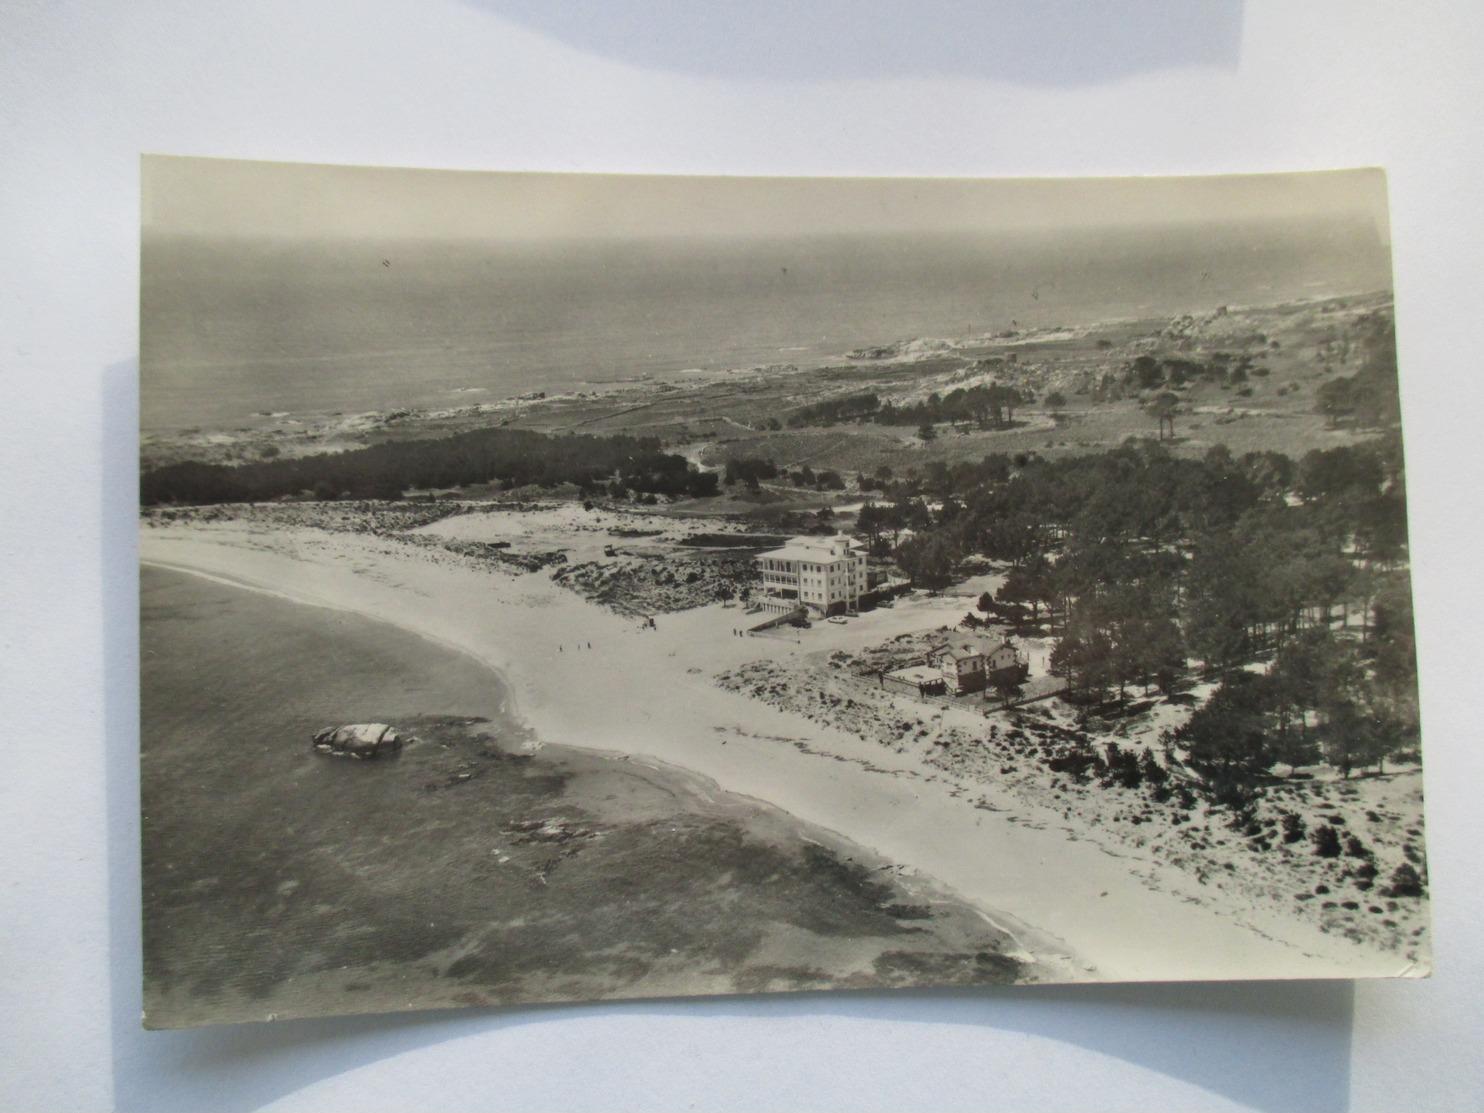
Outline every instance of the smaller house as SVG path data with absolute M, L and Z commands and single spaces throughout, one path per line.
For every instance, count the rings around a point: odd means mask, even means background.
M 927 664 L 939 671 L 947 688 L 955 694 L 961 695 L 970 692 L 982 690 L 986 685 L 983 653 L 973 639 L 956 639 L 930 649 L 927 654 Z
M 1022 683 L 1028 675 L 1028 662 L 1008 640 L 994 643 L 972 636 L 951 639 L 928 650 L 926 664 L 940 673 L 948 689 L 958 695 L 983 690 L 987 687 Z
M 984 663 L 987 683 L 992 686 L 1003 682 L 1022 683 L 1028 677 L 1029 669 L 1027 660 L 1009 641 L 1003 641 L 985 652 Z

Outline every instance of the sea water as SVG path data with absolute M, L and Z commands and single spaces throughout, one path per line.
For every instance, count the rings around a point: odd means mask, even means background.
M 262 413 L 323 415 L 409 407 L 444 408 L 541 391 L 573 391 L 620 381 L 775 364 L 815 365 L 857 348 L 917 337 L 964 337 L 988 332 L 1211 311 L 1218 307 L 1362 293 L 1389 288 L 1389 252 L 1368 222 L 1293 221 L 1133 229 L 969 235 L 542 242 L 275 240 L 145 237 L 141 281 L 141 423 L 144 431 L 231 427 Z
M 527 753 L 528 734 L 506 712 L 500 676 L 462 655 L 363 616 L 294 603 L 212 580 L 146 566 L 141 575 L 141 782 L 145 1008 L 152 1027 L 482 1003 L 873 985 L 1001 983 L 1028 976 L 1013 939 L 924 878 L 906 885 L 867 852 L 748 797 L 732 796 L 682 771 L 552 745 Z M 320 728 L 362 721 L 388 722 L 416 735 L 397 756 L 364 761 L 318 754 L 310 739 Z M 549 843 L 529 831 L 554 827 L 574 837 Z

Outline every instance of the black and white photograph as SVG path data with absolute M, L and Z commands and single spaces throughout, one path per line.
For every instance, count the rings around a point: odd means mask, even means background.
M 839 990 L 1078 983 L 1427 977 L 1432 967 L 1418 692 L 1386 175 L 1378 169 L 1149 178 L 774 178 L 446 171 L 148 156 L 142 162 L 139 401 L 140 763 L 144 1024 L 153 1028 L 469 1006 Z

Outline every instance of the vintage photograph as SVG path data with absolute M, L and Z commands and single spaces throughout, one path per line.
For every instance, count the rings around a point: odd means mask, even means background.
M 1385 175 L 1380 170 L 1147 179 L 786 179 L 451 172 L 147 156 L 142 163 L 140 462 L 141 800 L 145 1026 L 159 1028 L 345 1013 L 668 996 L 1028 983 L 1426 976 L 1431 966 L 1416 667 Z

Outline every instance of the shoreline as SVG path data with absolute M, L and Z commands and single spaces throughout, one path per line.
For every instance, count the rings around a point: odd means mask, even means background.
M 571 594 L 541 575 L 491 574 L 415 556 L 395 541 L 298 531 L 165 527 L 142 532 L 141 561 L 210 574 L 285 598 L 364 614 L 463 652 L 507 679 L 511 713 L 546 742 L 655 760 L 705 777 L 725 790 L 763 802 L 937 881 L 999 924 L 1026 924 L 1025 945 L 1038 957 L 1062 955 L 1063 981 L 1389 976 L 1406 972 L 1398 956 L 1374 953 L 1296 922 L 1237 923 L 1215 895 L 1201 905 L 1162 886 L 1152 890 L 1131 872 L 1157 863 L 1129 861 L 1077 836 L 1058 816 L 991 789 L 976 804 L 912 758 L 723 690 L 709 679 L 726 667 L 768 652 L 754 639 L 727 639 L 720 606 L 663 616 L 658 630 L 648 632 Z
M 503 672 L 461 644 L 443 639 L 428 631 L 392 623 L 379 613 L 342 607 L 325 601 L 300 597 L 242 577 L 175 562 L 141 559 L 140 566 L 193 577 L 297 605 L 344 612 L 389 626 L 422 639 L 443 650 L 463 656 L 507 685 L 501 710 L 528 735 L 517 752 L 534 753 L 551 750 L 551 757 L 588 762 L 610 762 L 645 771 L 661 782 L 669 782 L 707 802 L 714 803 L 714 794 L 724 794 L 755 813 L 768 826 L 790 823 L 800 838 L 851 859 L 874 860 L 871 869 L 892 871 L 891 880 L 911 896 L 960 901 L 1017 948 L 1005 953 L 1035 971 L 1081 967 L 1080 960 L 1064 951 L 1059 942 L 1040 937 L 1036 929 L 999 909 L 987 909 L 965 898 L 933 876 L 912 871 L 840 831 L 814 823 L 764 798 L 727 788 L 705 772 L 649 754 L 541 739 L 514 703 L 512 688 Z M 1063 977 L 1031 978 L 1025 983 L 1066 981 Z
M 928 878 L 903 875 L 877 856 L 761 802 L 726 794 L 701 775 L 669 765 L 558 745 L 528 747 L 529 735 L 504 707 L 504 686 L 474 659 L 374 619 L 300 604 L 216 577 L 147 565 L 142 570 L 146 656 L 142 782 L 146 1024 L 152 1028 L 374 1011 L 900 985 L 1035 983 L 1047 974 L 1015 939 Z M 370 763 L 328 761 L 302 744 L 313 728 L 361 713 L 398 725 L 408 740 L 396 757 Z

